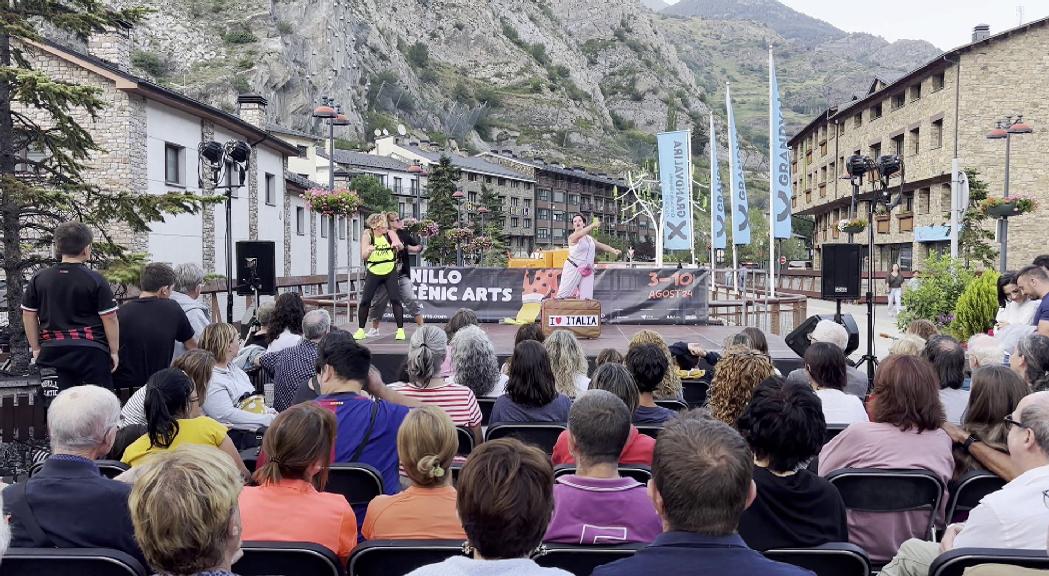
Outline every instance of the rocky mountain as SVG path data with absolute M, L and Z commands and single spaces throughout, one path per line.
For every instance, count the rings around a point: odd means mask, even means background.
M 826 22 L 798 12 L 775 0 L 682 0 L 662 11 L 665 15 L 708 20 L 731 21 L 752 21 L 766 26 L 784 38 L 812 46 L 844 36 L 846 33 Z
M 641 0 L 642 5 L 651 10 L 655 12 L 659 12 L 668 7 L 670 5 L 662 0 Z

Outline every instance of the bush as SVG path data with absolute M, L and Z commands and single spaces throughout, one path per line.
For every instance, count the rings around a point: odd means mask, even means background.
M 922 269 L 917 276 L 917 285 L 905 287 L 902 300 L 905 309 L 898 317 L 897 324 L 902 331 L 911 322 L 918 319 L 930 320 L 939 327 L 946 327 L 953 322 L 956 303 L 973 278 L 972 272 L 964 268 L 962 261 L 952 259 L 947 255 L 942 256 L 932 255 L 922 263 Z
M 993 327 L 998 308 L 997 292 L 998 272 L 988 270 L 970 282 L 958 300 L 955 309 L 955 318 L 950 327 L 951 333 L 962 342 L 967 341 L 972 335 L 985 332 Z
M 161 78 L 167 75 L 170 71 L 170 65 L 168 61 L 153 53 L 139 50 L 133 53 L 131 60 L 133 65 L 155 78 Z
M 291 23 L 283 20 L 277 22 L 276 27 L 279 33 L 283 35 L 288 35 L 292 33 L 294 29 Z
M 429 64 L 429 55 L 427 45 L 418 40 L 417 42 L 407 49 L 406 57 L 409 63 L 415 68 L 426 68 Z
M 245 29 L 228 30 L 222 37 L 227 44 L 235 45 L 252 43 L 258 41 L 258 38 L 249 30 L 245 28 Z
M 540 64 L 545 66 L 551 62 L 548 54 L 547 54 L 545 45 L 541 43 L 534 43 L 529 49 L 531 56 Z
M 251 91 L 251 86 L 247 79 L 241 76 L 235 76 L 232 81 L 232 87 L 240 94 L 247 93 Z

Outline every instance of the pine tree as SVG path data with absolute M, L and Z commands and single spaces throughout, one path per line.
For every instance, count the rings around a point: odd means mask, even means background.
M 987 198 L 988 186 L 986 182 L 978 178 L 978 172 L 974 169 L 966 169 L 966 173 L 969 183 L 969 203 L 962 216 L 961 226 L 959 236 L 959 250 L 964 259 L 966 268 L 975 262 L 987 267 L 993 267 L 997 249 L 991 245 L 991 241 L 994 237 L 994 232 L 986 228 L 984 223 L 988 217 L 979 206 L 980 202 Z
M 79 220 L 96 230 L 95 265 L 129 260 L 132 256 L 106 232 L 117 221 L 133 233 L 147 232 L 151 223 L 162 221 L 166 214 L 194 212 L 208 199 L 190 193 L 146 194 L 135 191 L 109 191 L 86 181 L 84 162 L 101 149 L 89 132 L 78 124 L 74 115 L 82 113 L 96 119 L 106 108 L 100 88 L 56 81 L 32 67 L 23 49 L 23 40 L 42 40 L 40 29 L 48 28 L 84 40 L 90 35 L 135 24 L 148 13 L 145 8 L 111 9 L 99 0 L 36 0 L 0 3 L 0 229 L 3 235 L 0 262 L 7 281 L 6 302 L 14 371 L 21 372 L 28 365 L 29 353 L 19 309 L 26 281 L 33 271 L 52 263 L 53 229 L 62 221 Z M 41 160 L 20 157 L 29 149 L 44 152 Z
M 442 155 L 438 164 L 432 166 L 428 177 L 427 190 L 429 196 L 427 217 L 437 223 L 441 232 L 428 240 L 423 256 L 429 262 L 446 265 L 454 264 L 456 259 L 456 246 L 454 241 L 447 237 L 446 233 L 452 229 L 458 227 L 459 207 L 457 201 L 452 196 L 456 189 L 456 183 L 460 176 L 460 170 L 452 165 L 449 157 Z
M 508 224 L 504 206 L 504 198 L 494 192 L 487 185 L 482 185 L 479 204 L 489 210 L 483 217 L 477 216 L 477 231 L 481 234 L 485 235 L 501 243 L 505 243 Z M 483 228 L 480 226 L 482 219 L 484 224 Z

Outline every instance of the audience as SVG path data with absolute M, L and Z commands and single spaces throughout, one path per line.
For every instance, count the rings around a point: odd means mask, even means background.
M 399 391 L 405 396 L 437 407 L 448 414 L 454 426 L 461 426 L 472 430 L 476 444 L 482 441 L 481 427 L 482 415 L 476 398 L 470 388 L 450 382 L 439 376 L 439 368 L 443 360 L 446 347 L 446 336 L 443 330 L 431 325 L 425 325 L 416 329 L 409 342 L 406 370 L 408 378 L 407 382 L 390 385 L 390 389 Z M 461 376 L 465 374 L 457 371 L 457 375 Z M 464 333 L 460 332 L 460 341 Z
M 466 533 L 465 556 L 454 555 L 439 563 L 428 565 L 411 572 L 408 576 L 571 576 L 568 572 L 554 568 L 542 568 L 530 558 L 540 546 L 550 520 L 553 508 L 553 474 L 547 455 L 537 448 L 526 445 L 515 439 L 499 439 L 484 443 L 472 452 L 461 472 L 458 482 L 457 507 L 459 517 Z M 530 344 L 524 341 L 518 347 Z
M 490 418 L 490 424 L 538 422 L 554 422 L 563 423 L 567 421 L 571 399 L 557 391 L 555 387 L 554 378 L 547 352 L 543 345 L 535 341 L 526 341 L 517 345 L 512 357 L 509 378 L 505 394 L 496 400 Z
M 131 490 L 130 507 L 135 535 L 153 572 L 166 575 L 207 576 L 230 575 L 232 566 L 243 554 L 240 548 L 242 529 L 241 517 L 238 508 L 238 498 L 243 486 L 242 480 L 226 457 L 215 449 L 202 446 L 186 446 L 157 456 L 144 469 Z
M 639 405 L 633 412 L 633 423 L 643 425 L 661 425 L 675 415 L 675 411 L 656 405 L 654 396 L 658 388 L 664 380 L 666 372 L 670 371 L 670 365 L 666 357 L 656 344 L 639 344 L 630 348 L 624 360 L 624 364 L 634 381 L 639 393 Z
M 197 399 L 193 406 L 189 417 L 194 418 L 203 415 L 201 399 L 207 398 L 207 390 L 211 379 L 215 361 L 214 356 L 208 351 L 201 349 L 189 351 L 179 357 L 172 363 L 172 367 L 181 370 L 192 380 L 195 394 Z M 125 404 L 121 411 L 121 429 L 134 425 L 147 425 L 144 403 L 147 389 L 145 385 L 135 391 Z
M 302 338 L 301 332 L 303 319 L 306 313 L 305 305 L 300 295 L 295 292 L 286 292 L 278 295 L 275 301 L 273 314 L 267 326 L 266 332 L 267 336 L 267 352 L 277 352 L 299 344 Z
M 1036 328 L 1037 333 L 1044 336 L 1049 336 L 1049 271 L 1039 265 L 1033 265 L 1023 268 L 1017 275 L 1017 284 L 1028 298 L 1039 301 L 1032 323 Z
M 543 331 L 542 326 L 538 321 L 520 325 L 515 334 L 514 346 L 526 340 L 534 340 L 541 343 L 545 342 L 546 337 Z M 509 373 L 509 358 L 500 368 L 501 373 L 505 375 Z
M 868 421 L 868 415 L 860 398 L 851 394 L 846 394 L 843 390 L 846 384 L 846 360 L 842 351 L 835 345 L 821 342 L 817 342 L 810 345 L 804 354 L 805 368 L 817 396 L 821 403 L 823 416 L 827 424 L 848 424 Z
M 449 346 L 453 345 L 453 339 L 460 330 L 468 326 L 475 326 L 480 323 L 474 311 L 468 308 L 460 308 L 451 316 L 445 326 L 445 330 Z M 453 376 L 455 372 L 455 368 L 453 362 L 454 353 L 449 349 L 446 354 L 445 360 L 441 367 L 441 376 L 447 378 Z
M 751 576 L 812 575 L 808 571 L 790 565 L 774 562 L 748 547 L 737 531 L 743 511 L 756 498 L 755 485 L 752 479 L 752 454 L 739 434 L 727 425 L 710 419 L 702 412 L 694 411 L 669 421 L 658 438 L 648 491 L 662 520 L 664 533 L 631 557 L 598 567 L 593 572 L 593 576 L 611 576 L 649 574 L 664 576 L 715 574 L 722 576 Z
M 203 403 L 203 409 L 205 414 L 232 429 L 253 432 L 261 427 L 270 425 L 275 417 L 275 411 L 268 409 L 263 413 L 246 410 L 249 406 L 248 400 L 255 396 L 255 388 L 247 374 L 233 362 L 240 348 L 239 333 L 233 325 L 224 323 L 215 323 L 205 328 L 201 341 L 201 347 L 211 353 L 215 358 L 215 365 L 207 396 Z
M 981 333 L 977 333 L 969 338 L 966 348 L 966 355 L 969 361 L 969 367 L 971 371 L 975 372 L 978 368 L 986 366 L 1002 366 L 1005 354 L 999 343 L 998 339 L 987 334 Z
M 479 326 L 470 325 L 458 330 L 450 346 L 445 348 L 449 351 L 454 369 L 451 376 L 441 375 L 446 381 L 464 386 L 473 391 L 475 397 L 498 397 L 504 393 L 508 377 L 500 372 L 493 343 Z
M 579 397 L 571 407 L 568 422 L 568 449 L 576 463 L 576 473 L 557 478 L 554 489 L 554 512 L 544 540 L 550 542 L 589 544 L 650 542 L 662 532 L 662 524 L 648 496 L 645 485 L 619 475 L 618 463 L 631 432 L 631 415 L 627 406 L 612 393 L 602 390 L 590 390 Z
M 754 454 L 753 477 L 757 491 L 756 498 L 743 514 L 739 529 L 740 535 L 752 549 L 764 551 L 777 548 L 814 547 L 829 542 L 848 542 L 845 505 L 835 487 L 806 468 L 810 460 L 818 454 L 823 444 L 825 430 L 824 409 L 820 409 L 820 398 L 806 384 L 786 383 L 779 377 L 772 377 L 756 387 L 751 401 L 738 421 L 738 429 Z M 819 343 L 809 347 L 825 346 L 842 353 L 830 344 Z
M 633 418 L 639 407 L 639 392 L 633 379 L 625 367 L 620 364 L 611 363 L 598 366 L 591 380 L 589 390 L 603 390 L 612 393 L 622 401 Z M 619 457 L 619 464 L 638 464 L 650 466 L 656 439 L 639 432 L 635 425 L 631 424 L 627 439 Z M 553 449 L 552 460 L 555 465 L 574 464 L 576 460 L 569 449 L 568 430 L 560 434 Z
M 170 450 L 185 444 L 200 444 L 219 448 L 229 456 L 245 478 L 250 475 L 232 441 L 227 435 L 227 428 L 208 416 L 191 417 L 198 400 L 194 383 L 186 373 L 176 367 L 159 371 L 151 377 L 146 386 L 145 405 L 147 432 L 126 448 L 121 460 L 133 468 L 143 463 L 156 453 Z
M 250 334 L 245 344 L 246 347 L 251 346 L 259 346 L 265 349 L 268 345 L 268 341 L 267 326 L 271 323 L 275 307 L 274 302 L 265 302 L 257 307 L 256 312 L 256 320 L 258 324 L 254 332 Z
M 921 358 L 906 356 L 891 356 L 883 361 L 875 375 L 874 394 L 871 400 L 871 422 L 857 422 L 848 427 L 822 448 L 819 459 L 819 473 L 824 476 L 835 470 L 845 468 L 925 469 L 934 473 L 946 484 L 952 475 L 954 466 L 950 437 L 940 428 L 945 420 L 943 405 L 939 400 L 938 378 L 930 364 Z M 879 513 L 848 510 L 849 541 L 865 549 L 874 562 L 885 562 L 891 558 L 904 539 L 925 534 L 928 511 L 914 511 L 899 513 Z
M 1010 428 L 1007 437 L 1009 458 L 1020 475 L 999 490 L 984 497 L 977 506 L 970 511 L 967 522 L 948 525 L 939 543 L 912 538 L 903 543 L 898 553 L 880 572 L 885 576 L 927 576 L 930 563 L 941 553 L 958 548 L 1045 549 L 1049 523 L 1049 509 L 1044 504 L 1045 494 L 1049 489 L 1049 392 L 1036 392 L 1023 398 L 1006 420 Z
M 769 350 L 766 336 L 761 330 L 755 327 L 745 327 L 739 332 L 737 336 L 741 336 L 745 342 L 739 342 L 739 344 L 744 344 L 750 349 L 761 353 L 769 357 Z
M 334 452 L 334 462 L 363 462 L 376 468 L 382 474 L 384 493 L 393 495 L 400 491 L 396 445 L 398 429 L 409 411 L 407 406 L 393 403 L 391 393 L 384 384 L 377 371 L 370 370 L 371 354 L 370 350 L 354 341 L 350 333 L 339 331 L 330 334 L 320 342 L 318 349 L 319 382 L 323 395 L 316 400 L 320 405 L 334 412 L 338 421 Z M 415 406 L 417 402 L 406 402 Z M 366 391 L 370 397 L 361 394 Z
M 304 314 L 302 322 L 302 336 L 299 344 L 274 352 L 268 352 L 259 356 L 255 362 L 273 378 L 273 408 L 279 412 L 285 410 L 293 404 L 298 390 L 316 374 L 317 346 L 320 340 L 331 331 L 331 317 L 327 310 L 317 309 Z
M 653 399 L 681 399 L 683 393 L 681 380 L 676 370 L 667 369 L 661 382 L 653 392 Z M 639 345 L 646 344 L 653 344 L 657 346 L 666 358 L 668 367 L 674 365 L 673 357 L 665 341 L 659 333 L 653 330 L 643 329 L 634 334 L 630 341 L 628 351 Z
M 964 383 L 965 353 L 958 341 L 947 335 L 938 335 L 929 339 L 922 353 L 922 357 L 930 362 L 937 374 L 940 388 L 940 399 L 944 407 L 946 420 L 954 424 L 961 424 L 969 398 L 969 391 L 962 389 Z
M 587 359 L 580 346 L 574 333 L 567 330 L 555 330 L 543 343 L 549 356 L 555 380 L 555 387 L 558 392 L 570 398 L 574 398 L 587 390 L 589 384 Z
M 625 360 L 624 356 L 621 352 L 614 348 L 605 348 L 599 352 L 595 360 L 595 367 L 599 367 L 604 364 L 609 363 L 614 363 L 623 364 Z
M 211 323 L 211 310 L 200 300 L 201 290 L 204 285 L 205 275 L 203 269 L 195 263 L 183 263 L 174 267 L 175 279 L 170 298 L 181 307 L 194 331 L 194 340 L 199 342 L 204 328 Z M 180 342 L 175 342 L 174 358 L 177 358 L 186 352 L 185 346 Z
M 932 321 L 924 319 L 918 319 L 909 323 L 905 331 L 905 334 L 912 334 L 917 336 L 926 341 L 940 333 L 938 327 Z
M 119 388 L 132 388 L 142 386 L 155 372 L 169 367 L 173 358 L 175 341 L 181 342 L 186 349 L 195 349 L 194 328 L 181 306 L 170 298 L 176 278 L 174 270 L 168 264 L 152 263 L 146 265 L 141 272 L 139 281 L 140 293 L 137 298 L 124 303 L 117 312 L 120 326 L 120 363 L 113 375 L 114 385 Z
M 1038 334 L 1031 334 L 1017 341 L 1014 353 L 1009 357 L 1010 367 L 1025 380 L 1033 392 L 1049 390 L 1049 337 Z
M 813 343 L 826 343 L 832 345 L 842 352 L 843 357 L 848 343 L 849 335 L 847 330 L 844 326 L 830 320 L 820 320 L 814 328 L 808 339 Z M 866 373 L 854 367 L 849 365 L 846 357 L 846 385 L 842 390 L 861 399 L 865 398 L 868 392 L 868 378 Z M 804 368 L 799 368 L 790 372 L 787 376 L 787 383 L 811 383 L 809 376 Z
M 466 536 L 456 511 L 456 490 L 452 485 L 452 463 L 458 448 L 456 429 L 448 414 L 436 406 L 424 406 L 411 411 L 404 420 L 397 434 L 397 451 L 402 469 L 411 485 L 395 496 L 378 496 L 369 503 L 362 529 L 363 536 L 368 540 L 411 539 L 448 539 L 463 540 Z M 423 326 L 435 330 L 444 338 L 443 331 L 432 326 Z
M 109 390 L 91 384 L 65 389 L 53 399 L 48 409 L 47 418 L 52 454 L 37 473 L 27 480 L 6 487 L 3 491 L 3 509 L 0 517 L 10 516 L 11 545 L 17 547 L 63 548 L 111 548 L 127 553 L 145 564 L 145 560 L 135 540 L 128 504 L 131 485 L 103 477 L 94 461 L 108 453 L 114 440 L 119 419 L 119 399 Z
M 247 487 L 240 493 L 239 502 L 244 539 L 285 542 L 314 542 L 327 547 L 345 563 L 357 542 L 357 518 L 343 495 L 323 492 L 327 482 L 337 425 L 335 415 L 314 403 L 303 403 L 291 407 L 278 415 L 264 437 L 262 447 L 267 459 L 253 474 L 258 487 Z
M 999 307 L 995 320 L 995 332 L 1007 329 L 1011 326 L 1031 326 L 1035 316 L 1039 309 L 1040 301 L 1029 297 L 1018 285 L 1017 274 L 1010 272 L 1000 274 L 997 284 L 997 294 Z
M 737 420 L 751 400 L 753 389 L 761 382 L 775 374 L 775 370 L 769 356 L 738 346 L 724 350 L 725 354 L 719 362 L 708 392 L 708 405 L 711 415 L 716 419 L 735 428 Z
M 1000 365 L 980 367 L 974 371 L 972 378 L 972 386 L 967 409 L 961 425 L 962 429 L 989 447 L 1006 454 L 1008 453 L 1007 437 L 1010 425 L 1002 419 L 1014 411 L 1020 400 L 1030 392 L 1028 386 L 1010 369 Z M 971 457 L 967 451 L 959 445 L 954 445 L 955 470 L 954 475 L 955 480 L 973 469 L 982 469 L 978 462 Z
M 906 334 L 894 340 L 889 349 L 889 355 L 901 355 L 920 356 L 926 344 L 925 340 L 914 334 Z

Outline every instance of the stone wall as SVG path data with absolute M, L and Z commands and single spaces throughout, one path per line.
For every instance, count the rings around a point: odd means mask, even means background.
M 206 273 L 216 273 L 216 247 L 215 204 L 207 204 L 202 211 L 202 224 L 203 268 Z M 214 122 L 201 119 L 201 141 L 206 142 L 214 140 L 215 134 Z M 215 194 L 215 185 L 209 181 L 203 181 L 202 186 L 202 194 L 211 195 Z

